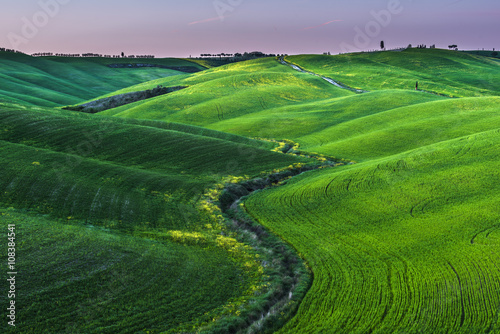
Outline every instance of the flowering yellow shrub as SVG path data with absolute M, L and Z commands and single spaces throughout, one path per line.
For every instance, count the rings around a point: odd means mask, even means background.
M 197 232 L 193 232 L 173 231 L 169 231 L 168 230 L 167 235 L 171 237 L 173 241 L 178 242 L 191 244 L 195 244 L 204 243 L 207 241 L 206 237 L 202 234 Z
M 223 248 L 229 251 L 235 251 L 238 247 L 239 245 L 236 239 L 219 235 L 217 238 L 216 242 L 218 246 Z

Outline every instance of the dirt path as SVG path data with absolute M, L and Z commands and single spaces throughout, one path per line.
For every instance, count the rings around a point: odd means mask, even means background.
M 291 63 L 285 60 L 284 57 L 279 57 L 279 62 L 284 65 L 288 66 L 300 72 L 312 75 L 319 77 L 333 85 L 339 88 L 349 90 L 355 93 L 366 93 L 370 91 L 356 89 L 343 84 L 330 78 L 322 76 L 313 72 L 307 71 L 294 64 Z
M 284 65 L 288 66 L 300 72 L 312 75 L 319 77 L 333 85 L 339 88 L 349 90 L 355 93 L 367 93 L 370 91 L 357 89 L 353 88 L 327 77 L 322 76 L 316 73 L 305 70 L 296 65 L 289 62 L 284 59 L 284 57 L 279 57 L 279 62 Z M 452 98 L 457 98 L 452 96 L 440 93 L 419 89 L 417 91 L 429 94 L 431 94 L 443 97 Z

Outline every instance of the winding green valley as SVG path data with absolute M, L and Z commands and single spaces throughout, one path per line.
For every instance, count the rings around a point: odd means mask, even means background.
M 300 72 L 272 57 L 212 67 L 187 59 L 120 59 L 37 57 L 0 52 L 0 222 L 16 226 L 18 293 L 17 327 L 5 329 L 10 333 L 500 333 L 500 60 L 462 52 L 431 49 L 409 49 L 399 52 L 288 56 L 284 60 L 316 75 Z M 115 96 L 158 88 L 187 87 L 92 114 L 64 109 Z M 356 92 L 333 85 L 322 76 L 364 92 Z M 0 295 L 0 305 L 8 305 L 7 296 Z M 127 63 L 152 65 L 138 68 Z M 0 285 L 8 291 L 8 281 Z

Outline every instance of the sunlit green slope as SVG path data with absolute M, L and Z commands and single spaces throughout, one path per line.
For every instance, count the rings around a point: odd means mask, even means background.
M 379 113 L 362 117 L 336 124 L 325 129 L 302 137 L 293 138 L 303 144 L 304 149 L 321 153 L 346 157 L 359 161 L 379 157 L 388 156 L 435 143 L 500 127 L 500 97 L 483 97 L 481 98 L 472 98 L 452 99 L 416 104 L 411 106 L 392 109 Z
M 24 105 L 2 104 L 0 112 L 0 218 L 30 232 L 25 255 L 28 263 L 35 257 L 45 259 L 62 279 L 52 283 L 38 265 L 29 270 L 31 293 L 23 302 L 34 304 L 22 314 L 26 328 L 35 328 L 44 308 L 53 311 L 42 327 L 45 332 L 71 331 L 82 326 L 90 333 L 118 333 L 125 328 L 176 333 L 195 331 L 217 320 L 226 319 L 214 332 L 233 332 L 248 325 L 249 318 L 238 319 L 236 312 L 245 303 L 264 315 L 262 304 L 248 301 L 264 280 L 255 257 L 248 263 L 220 245 L 232 244 L 226 230 L 212 223 L 211 205 L 206 213 L 197 206 L 201 195 L 227 176 L 257 175 L 262 171 L 283 167 L 305 159 L 271 152 L 272 144 L 250 138 L 290 139 L 300 143 L 299 149 L 357 161 L 358 165 L 305 173 L 284 186 L 260 192 L 244 202 L 249 214 L 298 250 L 314 272 L 314 283 L 295 318 L 283 328 L 282 333 L 500 333 L 499 220 L 500 66 L 499 60 L 449 51 L 412 49 L 401 52 L 385 52 L 327 56 L 294 56 L 285 58 L 305 69 L 370 92 L 359 94 L 333 86 L 318 76 L 299 72 L 273 59 L 253 60 L 188 74 L 162 69 L 113 69 L 107 75 L 120 80 L 109 82 L 100 73 L 107 60 L 41 59 L 0 59 L 0 64 L 13 61 L 14 75 L 2 67 L 7 98 Z M 77 104 L 93 99 L 158 87 L 185 86 L 189 88 L 91 115 L 26 106 L 31 103 L 46 106 Z M 62 320 L 54 314 L 58 307 L 45 302 L 56 299 L 64 308 L 77 310 Z M 127 279 L 117 282 L 136 253 L 140 257 Z M 180 270 L 162 276 L 161 262 Z M 100 298 L 101 291 L 110 285 L 117 293 Z M 143 289 L 133 288 L 141 276 L 149 283 Z M 67 300 L 61 297 L 69 286 L 75 291 Z M 174 286 L 163 294 L 154 292 L 161 286 Z M 56 249 L 44 248 L 48 240 L 55 240 Z M 137 303 L 144 295 L 152 297 L 149 303 Z M 97 300 L 99 306 L 92 312 L 87 305 Z M 143 266 L 151 266 L 156 274 L 144 273 Z M 83 284 L 71 283 L 74 276 L 82 277 Z M 417 79 L 422 92 L 414 90 Z M 136 71 L 137 76 L 121 76 Z M 172 305 L 178 312 L 166 311 Z
M 5 109 L 0 113 L 3 169 L 2 177 L 4 190 L 0 195 L 3 202 L 19 204 L 34 202 L 62 217 L 71 216 L 89 219 L 105 219 L 126 222 L 157 224 L 159 219 L 170 221 L 164 227 L 181 224 L 178 213 L 160 214 L 150 208 L 149 197 L 152 191 L 177 195 L 187 200 L 207 187 L 223 175 L 257 175 L 262 171 L 272 169 L 278 165 L 285 166 L 301 160 L 290 156 L 282 155 L 259 148 L 268 145 L 257 141 L 231 135 L 224 139 L 149 126 L 93 117 L 74 113 L 10 109 Z M 108 205 L 101 204 L 90 207 L 97 202 L 110 201 Z M 123 202 L 129 202 L 137 208 L 128 208 Z M 166 211 L 168 202 L 161 206 Z M 61 184 L 61 179 L 68 181 Z M 190 127 L 193 132 L 198 129 Z M 206 130 L 213 135 L 214 131 Z
M 116 92 L 121 93 L 146 89 L 159 84 L 166 86 L 188 86 L 188 88 L 177 92 L 102 112 L 103 115 L 110 115 L 122 117 L 148 119 L 165 120 L 205 126 L 222 121 L 282 106 L 294 105 L 298 103 L 317 101 L 329 98 L 353 95 L 353 93 L 336 88 L 319 78 L 297 72 L 280 64 L 274 59 L 259 60 L 232 64 L 209 70 L 185 77 L 174 77 L 163 80 L 157 80 L 149 85 L 143 85 Z
M 309 264 L 314 274 L 314 283 L 294 319 L 283 328 L 279 333 L 499 333 L 500 275 L 498 264 L 500 260 L 500 144 L 500 131 L 497 129 L 423 147 L 410 152 L 339 169 L 304 174 L 285 186 L 260 193 L 248 199 L 245 205 L 250 214 L 267 227 L 293 245 Z
M 415 89 L 416 80 L 419 82 L 419 89 L 455 97 L 491 95 L 500 95 L 500 60 L 492 58 L 451 51 L 435 49 L 408 49 L 401 52 L 384 52 L 347 54 L 335 56 L 309 55 L 294 56 L 286 57 L 287 60 L 307 70 L 332 78 L 357 89 L 371 90 L 390 89 Z
M 113 94 L 146 89 L 161 83 L 168 86 L 187 85 L 189 89 L 105 111 L 101 114 L 129 118 L 152 119 L 195 124 L 218 130 L 247 136 L 281 139 L 285 138 L 300 142 L 301 149 L 360 160 L 381 156 L 385 156 L 432 143 L 490 129 L 497 123 L 498 98 L 494 96 L 463 100 L 454 99 L 396 84 L 392 81 L 404 82 L 409 74 L 431 77 L 435 85 L 441 85 L 443 95 L 459 89 L 463 96 L 486 94 L 497 95 L 496 77 L 500 71 L 497 61 L 488 58 L 441 50 L 411 50 L 403 51 L 333 56 L 295 56 L 286 58 L 305 68 L 337 79 L 356 87 L 373 89 L 370 93 L 358 94 L 337 88 L 318 77 L 298 72 L 272 59 L 252 61 L 229 65 L 193 75 L 163 79 L 135 87 L 131 87 Z M 374 87 L 355 86 L 355 79 L 359 84 L 374 85 L 378 82 L 388 82 Z M 289 96 L 287 101 L 276 96 Z M 439 76 L 432 73 L 437 70 L 441 71 Z M 486 84 L 492 86 L 487 89 L 483 89 Z

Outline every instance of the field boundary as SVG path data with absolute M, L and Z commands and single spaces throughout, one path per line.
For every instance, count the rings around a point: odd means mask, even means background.
M 299 254 L 295 247 L 271 232 L 247 212 L 244 205 L 244 201 L 253 194 L 269 188 L 273 188 L 286 184 L 291 178 L 313 170 L 342 166 L 345 162 L 333 161 L 311 156 L 310 158 L 319 160 L 312 164 L 296 164 L 283 169 L 270 172 L 263 172 L 261 177 L 234 183 L 227 183 L 217 199 L 217 204 L 223 214 L 228 217 L 231 224 L 230 228 L 234 229 L 247 237 L 245 241 L 250 241 L 251 246 L 259 249 L 261 253 L 270 253 L 265 249 L 272 250 L 277 255 L 272 259 L 272 263 L 278 262 L 285 266 L 280 273 L 282 278 L 281 284 L 288 287 L 273 297 L 273 303 L 268 306 L 259 319 L 248 319 L 252 321 L 246 332 L 254 334 L 253 330 L 258 330 L 259 333 L 272 333 L 280 329 L 291 319 L 295 316 L 300 304 L 311 287 L 314 279 L 312 271 L 307 263 Z M 287 153 L 283 154 L 296 155 L 293 153 Z

